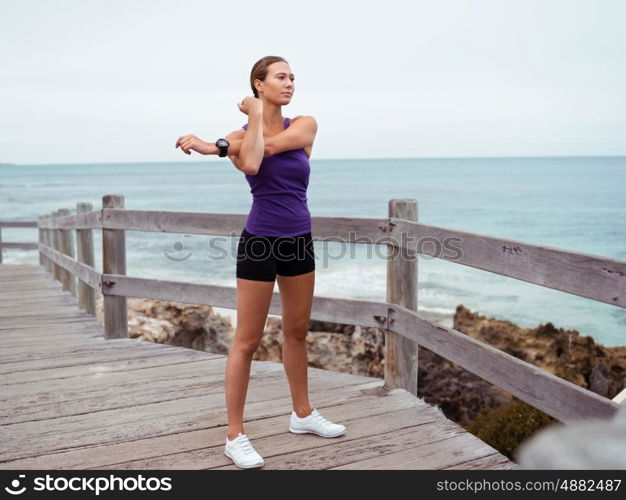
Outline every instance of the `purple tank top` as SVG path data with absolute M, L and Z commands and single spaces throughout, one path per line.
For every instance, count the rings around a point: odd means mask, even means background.
M 253 202 L 245 224 L 245 229 L 253 235 L 266 236 L 296 236 L 311 232 L 311 217 L 307 204 L 307 190 L 310 172 L 310 162 L 305 150 L 301 149 L 287 151 L 263 158 L 257 175 L 245 175 L 253 196 Z M 284 128 L 289 126 L 291 119 L 285 117 Z M 242 128 L 247 131 L 247 123 Z

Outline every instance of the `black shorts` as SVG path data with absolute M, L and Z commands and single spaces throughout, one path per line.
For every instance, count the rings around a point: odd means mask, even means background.
M 252 235 L 244 227 L 239 240 L 237 252 L 236 275 L 239 278 L 261 281 L 275 281 L 276 275 L 287 276 L 295 276 L 313 271 L 315 269 L 314 250 L 311 232 L 300 235 L 281 237 Z

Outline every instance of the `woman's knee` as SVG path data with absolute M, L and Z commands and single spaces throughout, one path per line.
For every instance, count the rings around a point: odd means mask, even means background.
M 235 350 L 245 355 L 253 356 L 260 344 L 260 338 L 237 338 L 237 335 L 231 347 L 231 350 Z
M 285 341 L 298 341 L 300 342 L 305 341 L 308 333 L 309 324 L 308 319 L 307 321 L 285 322 L 283 325 L 283 336 Z

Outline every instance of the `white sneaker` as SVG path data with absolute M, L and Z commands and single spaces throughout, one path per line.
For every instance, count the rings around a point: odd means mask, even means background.
M 236 466 L 246 469 L 251 468 L 262 467 L 264 464 L 264 460 L 255 450 L 246 435 L 240 432 L 237 437 L 233 440 L 226 439 L 225 450 L 224 452 L 226 456 L 232 459 Z
M 336 437 L 344 433 L 346 429 L 344 425 L 332 423 L 324 417 L 314 408 L 311 414 L 302 418 L 298 417 L 295 411 L 292 411 L 289 430 L 290 432 L 299 434 L 306 433 L 311 433 L 328 438 Z

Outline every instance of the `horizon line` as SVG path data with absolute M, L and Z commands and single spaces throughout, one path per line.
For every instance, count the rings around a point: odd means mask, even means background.
M 352 161 L 375 160 L 438 160 L 461 159 L 539 159 L 562 158 L 626 158 L 626 154 L 618 154 L 616 155 L 552 155 L 496 156 L 458 156 L 418 157 L 375 157 L 353 158 L 312 158 L 311 161 Z M 97 165 L 120 164 L 153 164 L 190 163 L 181 159 L 180 161 L 125 161 L 103 162 L 85 162 L 63 163 L 22 163 L 0 162 L 0 167 L 7 166 L 30 166 L 63 165 Z M 211 160 L 197 160 L 192 163 L 212 162 L 221 163 L 219 159 Z

